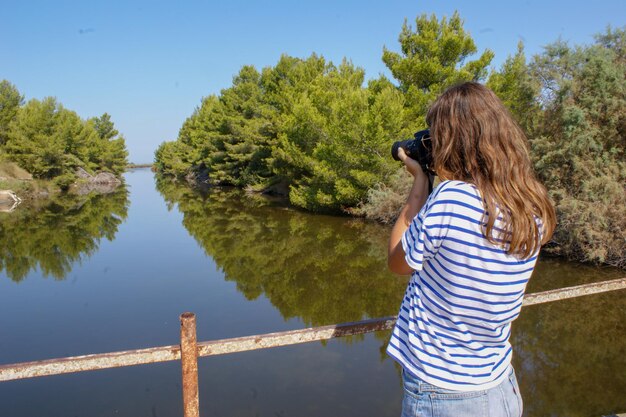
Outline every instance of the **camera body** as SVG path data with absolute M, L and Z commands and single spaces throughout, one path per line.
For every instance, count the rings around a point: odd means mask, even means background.
M 433 175 L 435 174 L 433 170 L 432 143 L 429 129 L 425 129 L 417 132 L 414 134 L 414 138 L 401 141 L 394 142 L 391 149 L 392 158 L 399 161 L 398 152 L 399 148 L 402 148 L 409 157 L 417 161 L 420 165 L 425 173 Z

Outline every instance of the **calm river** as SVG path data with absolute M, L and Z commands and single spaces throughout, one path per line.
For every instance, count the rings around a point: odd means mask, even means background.
M 157 182 L 149 169 L 126 173 L 127 188 L 111 195 L 77 199 L 64 199 L 36 208 L 19 207 L 14 213 L 0 213 L 0 364 L 174 344 L 178 344 L 180 312 L 191 311 L 197 314 L 199 340 L 217 339 L 337 323 L 396 314 L 408 280 L 387 273 L 385 256 L 388 228 L 362 220 L 302 213 L 261 197 L 249 197 L 236 190 L 216 190 L 202 196 L 181 185 Z M 384 352 L 389 332 L 345 339 L 200 359 L 200 408 L 202 416 L 312 416 L 399 416 L 402 391 L 399 370 Z M 626 411 L 626 292 L 620 291 L 525 308 L 513 327 L 514 362 L 525 401 L 525 416 L 597 417 Z M 0 383 L 0 417 L 90 416 L 166 417 L 182 415 L 180 363 L 173 362 Z M 527 289 L 532 292 L 622 277 L 622 271 L 542 259 Z

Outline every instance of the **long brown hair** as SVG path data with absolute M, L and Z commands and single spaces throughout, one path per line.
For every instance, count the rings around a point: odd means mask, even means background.
M 491 90 L 476 82 L 468 82 L 448 88 L 430 108 L 426 119 L 431 131 L 434 168 L 441 179 L 460 180 L 474 184 L 480 192 L 485 206 L 483 234 L 494 245 L 501 238 L 508 253 L 527 258 L 551 238 L 556 223 L 555 210 L 545 188 L 536 178 L 530 160 L 526 136 L 503 104 Z M 503 232 L 494 230 L 494 224 L 498 215 L 502 216 Z M 535 217 L 541 219 L 542 227 L 538 226 Z

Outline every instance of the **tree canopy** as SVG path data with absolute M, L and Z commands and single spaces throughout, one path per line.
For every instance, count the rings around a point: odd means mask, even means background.
M 6 80 L 2 80 L 0 83 L 0 147 L 7 142 L 9 130 L 9 125 L 16 117 L 18 111 L 23 102 L 23 97 L 19 92 L 15 86 Z
M 624 267 L 626 262 L 626 64 L 621 46 L 626 42 L 626 30 L 617 30 L 598 37 L 598 42 L 592 46 L 572 47 L 560 41 L 546 47 L 545 52 L 532 61 L 531 69 L 541 83 L 541 99 L 543 106 L 536 129 L 532 131 L 531 142 L 535 166 L 556 204 L 559 224 L 554 237 L 555 251 L 588 261 L 604 262 Z
M 156 162 L 160 171 L 179 176 L 205 171 L 209 181 L 214 184 L 248 186 L 258 189 L 275 188 L 288 193 L 292 203 L 305 208 L 321 211 L 335 211 L 356 206 L 380 177 L 374 173 L 393 172 L 398 166 L 387 157 L 390 140 L 409 134 L 404 116 L 404 97 L 391 82 L 382 77 L 371 81 L 364 88 L 365 72 L 346 60 L 337 66 L 314 54 L 305 59 L 282 56 L 276 66 L 259 71 L 247 65 L 234 77 L 232 87 L 222 90 L 220 96 L 208 96 L 182 127 L 177 141 L 162 144 L 156 152 Z
M 315 54 L 304 59 L 283 55 L 276 65 L 259 71 L 251 66 L 244 66 L 233 78 L 232 86 L 221 91 L 220 95 L 207 97 L 182 126 L 177 141 L 163 143 L 156 152 L 156 163 L 160 172 L 181 177 L 198 176 L 213 184 L 231 185 L 287 193 L 292 204 L 311 210 L 357 212 L 366 200 L 368 192 L 381 181 L 386 182 L 396 175 L 399 165 L 388 156 L 392 142 L 411 136 L 413 131 L 424 125 L 424 113 L 429 103 L 446 87 L 460 81 L 483 79 L 494 53 L 485 50 L 476 60 L 468 59 L 478 51 L 469 34 L 463 29 L 460 17 L 456 12 L 450 19 L 424 15 L 417 18 L 415 31 L 406 22 L 399 37 L 400 53 L 384 48 L 383 59 L 399 85 L 383 76 L 366 81 L 364 71 L 345 58 L 338 66 Z
M 0 83 L 0 156 L 15 162 L 22 168 L 30 172 L 35 178 L 54 179 L 62 186 L 66 186 L 75 179 L 75 170 L 80 167 L 90 172 L 102 170 L 117 174 L 122 173 L 126 169 L 128 155 L 124 139 L 115 128 L 107 112 L 99 117 L 83 120 L 74 112 L 65 108 L 54 98 L 48 97 L 42 100 L 32 99 L 23 105 L 23 98 L 15 87 L 6 80 Z
M 463 27 L 463 22 L 457 11 L 449 19 L 445 17 L 439 19 L 434 15 L 421 15 L 415 18 L 415 29 L 405 21 L 398 39 L 402 52 L 394 52 L 384 47 L 382 59 L 398 82 L 400 90 L 404 92 L 413 119 L 423 122 L 427 108 L 445 88 L 463 81 L 479 81 L 485 78 L 494 53 L 487 49 L 475 60 L 467 60 L 478 52 L 477 48 L 471 36 Z

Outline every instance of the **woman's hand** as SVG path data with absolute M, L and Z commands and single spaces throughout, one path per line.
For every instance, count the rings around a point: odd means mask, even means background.
M 398 150 L 398 155 L 399 159 L 403 162 L 407 170 L 413 177 L 417 178 L 422 176 L 427 179 L 426 175 L 422 168 L 419 164 L 415 159 L 411 158 L 405 153 L 404 149 L 400 147 Z

